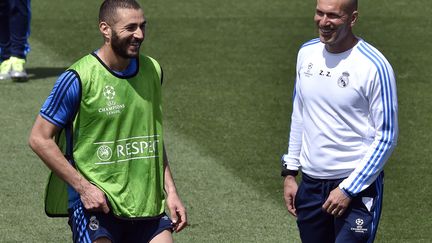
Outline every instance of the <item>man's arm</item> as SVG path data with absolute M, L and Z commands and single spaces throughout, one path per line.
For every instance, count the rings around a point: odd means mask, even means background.
M 297 175 L 295 171 L 299 171 L 300 164 L 299 159 L 302 146 L 303 124 L 303 104 L 300 91 L 298 87 L 299 78 L 298 75 L 294 86 L 293 101 L 293 108 L 291 118 L 291 122 L 289 140 L 288 153 L 282 156 L 282 160 L 283 170 L 294 176 Z M 281 175 L 285 176 L 283 171 Z
M 288 154 L 285 154 L 282 158 L 282 176 L 284 176 L 284 196 L 285 204 L 287 208 L 289 213 L 296 217 L 295 199 L 298 187 L 295 177 L 298 173 L 300 165 L 299 158 L 301 149 L 303 128 L 302 119 L 302 104 L 297 92 L 295 92 L 293 102 L 293 112 L 291 121 L 291 125 L 289 141 Z
M 79 193 L 84 206 L 87 210 L 101 210 L 106 213 L 110 212 L 106 201 L 104 193 L 98 188 L 92 184 L 76 171 L 76 170 L 66 159 L 57 145 L 54 140 L 54 136 L 59 132 L 60 128 L 49 122 L 39 115 L 38 115 L 30 134 L 29 140 L 29 144 L 32 149 L 51 170 L 58 176 L 74 188 Z
M 302 122 L 301 109 L 301 103 L 299 98 L 296 94 L 294 97 L 293 112 L 291 122 L 290 136 L 289 141 L 288 154 L 283 155 L 282 160 L 282 176 L 284 176 L 284 198 L 286 206 L 290 214 L 296 217 L 295 199 L 298 187 L 295 177 L 298 173 L 299 167 L 300 167 L 299 158 L 301 149 L 303 128 Z
M 377 54 L 374 58 L 376 58 L 377 73 L 375 79 L 371 82 L 371 86 L 367 95 L 369 100 L 369 115 L 374 124 L 375 136 L 373 141 L 370 145 L 366 154 L 352 173 L 337 188 L 332 191 L 323 206 L 324 210 L 331 214 L 338 216 L 342 215 L 353 197 L 370 186 L 376 179 L 380 173 L 395 147 L 397 142 L 398 132 L 398 111 L 396 85 L 394 73 L 391 66 L 384 57 Z
M 290 214 L 296 217 L 295 199 L 298 187 L 295 177 L 298 173 L 300 166 L 299 159 L 302 145 L 303 123 L 303 114 L 302 116 L 303 104 L 300 95 L 300 91 L 298 88 L 298 83 L 299 79 L 298 72 L 300 61 L 298 57 L 297 64 L 297 74 L 296 81 L 294 86 L 293 103 L 293 109 L 291 119 L 291 124 L 289 140 L 288 153 L 282 156 L 282 176 L 284 176 L 284 198 L 286 206 Z
M 369 116 L 373 125 L 374 135 L 367 151 L 365 155 L 353 172 L 338 187 L 349 195 L 354 196 L 369 187 L 376 179 L 383 169 L 385 164 L 396 146 L 398 134 L 398 114 L 397 95 L 395 77 L 391 66 L 385 59 L 381 59 L 382 64 L 377 66 L 377 72 L 376 77 L 371 83 L 367 96 L 369 100 Z
M 287 175 L 284 180 L 284 196 L 285 204 L 287 208 L 289 213 L 295 217 L 297 217 L 295 205 L 295 198 L 298 188 L 297 182 L 296 181 L 295 176 L 291 175 Z
M 167 206 L 170 212 L 171 218 L 173 222 L 174 226 L 174 231 L 179 232 L 187 226 L 187 217 L 186 210 L 181 201 L 178 195 L 177 191 L 170 169 L 167 155 L 166 150 L 164 145 L 163 149 L 164 175 L 165 185 L 164 185 L 167 196 Z

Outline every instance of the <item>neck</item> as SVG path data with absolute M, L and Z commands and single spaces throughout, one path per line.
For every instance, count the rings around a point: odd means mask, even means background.
M 124 71 L 128 66 L 130 62 L 130 58 L 125 58 L 118 55 L 117 55 L 107 43 L 105 43 L 99 50 L 97 54 L 102 61 L 111 69 L 115 71 Z
M 332 45 L 328 44 L 327 43 L 325 47 L 328 52 L 333 53 L 339 53 L 344 52 L 352 48 L 357 44 L 358 40 L 352 33 L 351 35 L 347 36 L 345 40 L 344 40 L 340 43 L 335 43 Z

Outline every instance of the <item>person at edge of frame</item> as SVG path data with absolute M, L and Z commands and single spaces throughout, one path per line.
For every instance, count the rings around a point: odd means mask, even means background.
M 0 3 L 0 81 L 10 79 L 17 82 L 23 82 L 28 81 L 28 75 L 24 67 L 26 63 L 27 56 L 30 50 L 30 46 L 28 42 L 28 39 L 30 35 L 31 9 L 31 5 L 30 0 L 2 0 Z
M 354 35 L 352 29 L 358 18 L 358 0 L 317 0 L 314 19 L 320 36 L 303 44 L 298 52 L 296 70 L 296 77 L 288 152 L 282 156 L 282 176 L 284 176 L 284 199 L 289 213 L 296 217 L 301 239 L 304 243 L 319 243 L 373 242 L 376 234 L 381 212 L 383 193 L 384 166 L 396 146 L 398 134 L 396 81 L 392 67 L 386 59 L 378 50 L 361 38 Z M 303 174 L 299 187 L 295 178 L 300 169 Z

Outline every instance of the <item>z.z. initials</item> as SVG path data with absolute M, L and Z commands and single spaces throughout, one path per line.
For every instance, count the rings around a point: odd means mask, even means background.
M 322 76 L 331 77 L 330 71 L 328 71 L 320 70 L 319 75 Z

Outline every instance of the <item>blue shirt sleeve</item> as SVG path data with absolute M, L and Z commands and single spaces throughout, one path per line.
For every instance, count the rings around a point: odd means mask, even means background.
M 53 124 L 63 129 L 67 123 L 73 121 L 74 117 L 79 106 L 81 89 L 79 80 L 76 73 L 73 71 L 67 70 L 58 78 L 50 94 L 43 105 L 40 111 L 40 115 L 47 120 Z

